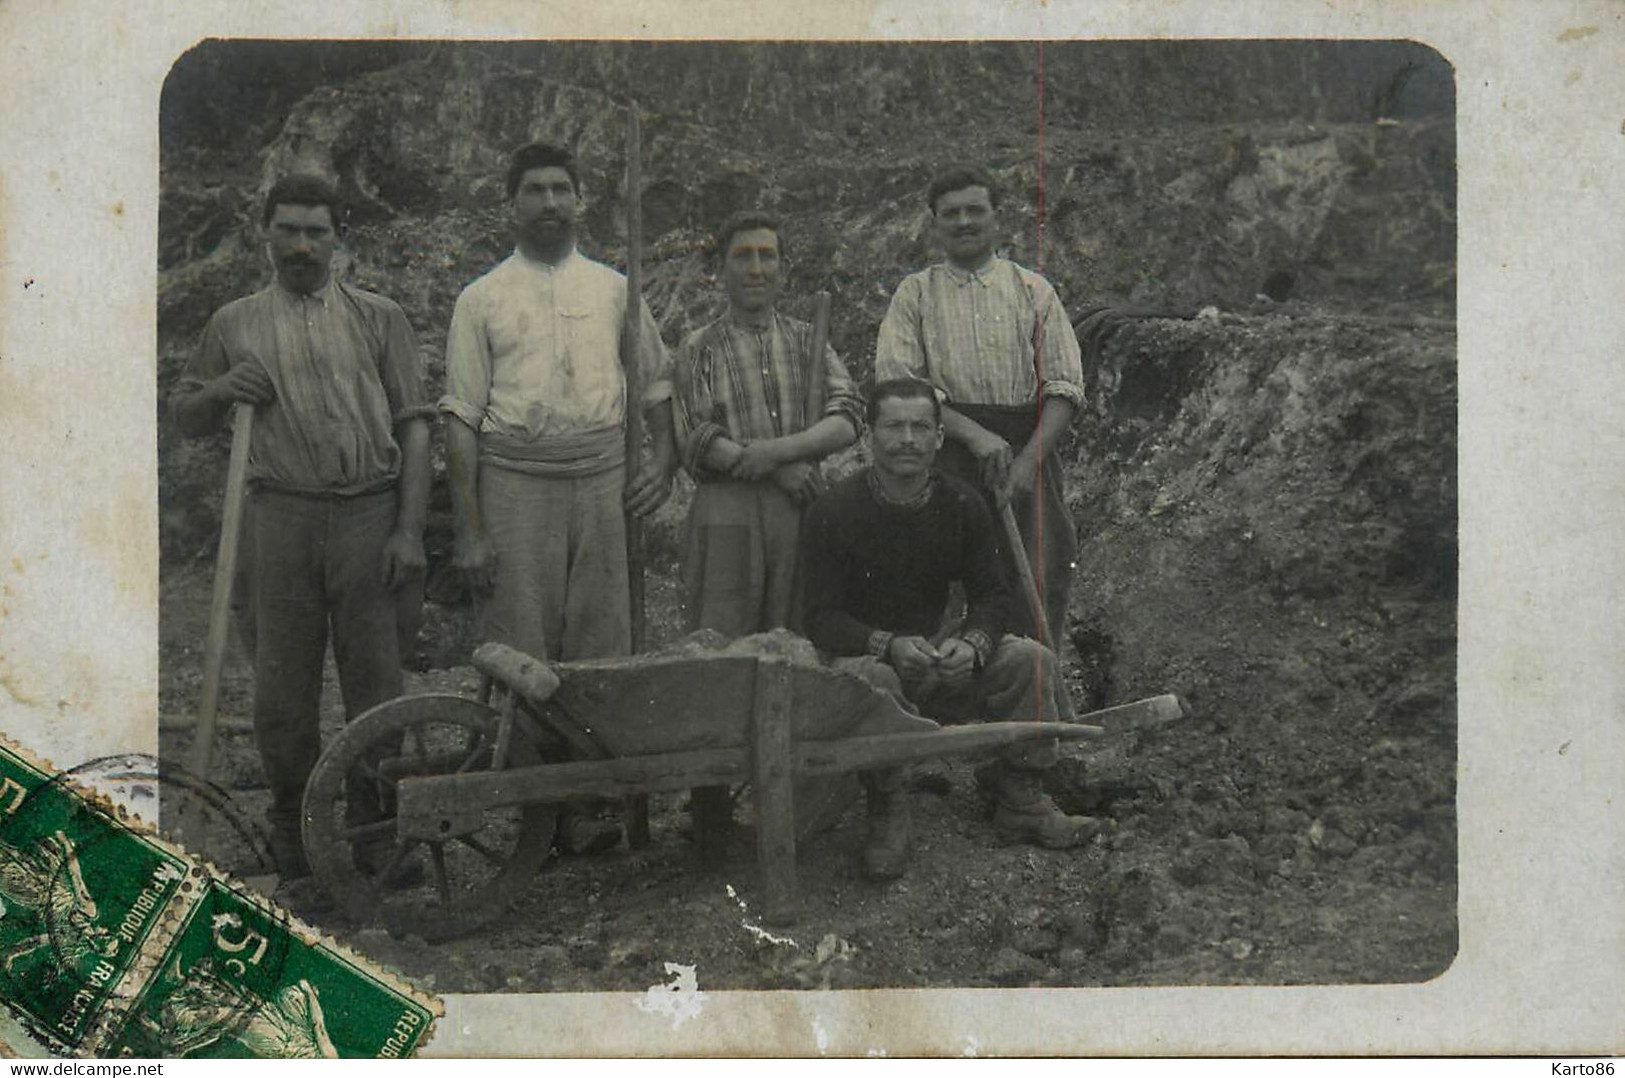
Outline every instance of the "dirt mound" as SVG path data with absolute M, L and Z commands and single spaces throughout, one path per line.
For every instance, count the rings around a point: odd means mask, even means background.
M 1455 863 L 1455 342 L 1453 329 L 1424 320 L 1407 324 L 1304 315 L 1122 324 L 1103 353 L 1091 417 L 1080 429 L 1072 489 L 1081 533 L 1074 630 L 1080 690 L 1098 704 L 1163 691 L 1179 691 L 1196 714 L 1189 732 L 1098 757 L 1060 777 L 1062 799 L 1082 808 L 1130 815 L 1144 849 L 1137 857 L 1126 839 L 1104 888 L 1129 890 L 1143 935 L 1114 917 L 1131 953 L 1161 957 L 1170 918 L 1179 936 L 1202 939 L 1219 900 L 1273 894 L 1293 880 L 1336 889 L 1453 891 Z M 1453 936 L 1441 930 L 1413 955 L 1412 973 L 1442 970 L 1453 953 Z

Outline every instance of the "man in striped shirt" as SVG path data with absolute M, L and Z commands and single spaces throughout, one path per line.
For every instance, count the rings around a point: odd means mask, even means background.
M 776 310 L 785 251 L 779 219 L 757 211 L 733 215 L 717 235 L 729 312 L 688 336 L 675 360 L 681 457 L 698 484 L 684 542 L 688 629 L 713 628 L 731 637 L 793 625 L 798 538 L 803 508 L 822 492 L 821 459 L 855 441 L 862 428 L 863 404 L 850 377 L 832 347 L 812 357 L 812 327 Z
M 826 345 L 822 355 L 812 355 L 812 325 L 785 316 L 776 309 L 785 254 L 781 221 L 760 211 L 733 215 L 719 231 L 717 247 L 729 309 L 725 315 L 688 336 L 675 361 L 678 437 L 683 462 L 698 484 L 688 519 L 684 555 L 687 629 L 713 629 L 731 637 L 797 625 L 799 531 L 804 508 L 824 491 L 820 460 L 853 442 L 861 431 L 863 406 L 852 381 L 835 352 Z M 693 790 L 694 828 L 703 859 L 718 860 L 723 855 L 721 832 L 732 811 L 727 787 L 701 787 Z M 821 794 L 807 789 L 803 797 L 832 796 L 837 788 L 825 784 Z
M 932 383 L 942 404 L 946 441 L 938 466 L 980 485 L 995 502 L 1010 501 L 1041 593 L 1050 642 L 1058 648 L 1062 642 L 1077 539 L 1063 496 L 1061 469 L 1056 449 L 1084 395 L 1081 355 L 1074 331 L 1052 286 L 1040 275 L 996 256 L 998 187 L 983 169 L 959 167 L 940 174 L 927 191 L 934 229 L 948 260 L 905 278 L 896 292 L 877 336 L 876 379 L 919 378 Z M 1001 554 L 1014 572 L 1001 534 Z
M 195 438 L 216 432 L 239 402 L 256 407 L 248 464 L 251 515 L 245 530 L 255 619 L 254 729 L 272 800 L 267 814 L 272 848 L 283 881 L 310 875 L 299 832 L 303 791 L 320 752 L 319 706 L 327 641 L 331 635 L 347 719 L 401 694 L 403 683 L 397 629 L 398 611 L 410 618 L 420 598 L 425 559 L 422 540 L 429 484 L 429 421 L 435 409 L 423 386 L 417 339 L 402 309 L 395 302 L 334 279 L 329 268 L 343 223 L 341 205 L 331 184 L 309 175 L 280 179 L 269 192 L 263 214 L 277 279 L 266 288 L 217 310 L 177 388 L 173 411 L 180 431 Z M 352 781 L 346 806 L 350 823 L 366 823 L 382 814 L 376 791 Z M 357 843 L 356 859 L 363 871 L 378 872 L 390 858 L 388 839 Z M 408 883 L 411 874 L 396 868 L 385 882 Z

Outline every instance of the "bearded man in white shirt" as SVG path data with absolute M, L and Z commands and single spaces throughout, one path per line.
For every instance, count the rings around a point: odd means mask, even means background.
M 484 637 L 553 662 L 619 656 L 631 652 L 630 599 L 623 511 L 650 514 L 668 499 L 677 461 L 672 431 L 670 357 L 640 296 L 640 401 L 652 439 L 652 453 L 637 476 L 627 481 L 624 443 L 626 384 L 619 355 L 628 299 L 625 276 L 576 250 L 576 224 L 582 208 L 579 175 L 572 154 L 559 147 L 533 143 L 515 152 L 506 178 L 518 243 L 511 256 L 465 289 L 456 303 L 446 347 L 447 391 L 438 404 L 447 417 L 448 468 L 456 525 L 454 559 L 483 605 Z M 600 849 L 619 839 L 608 830 L 572 837 L 566 826 L 565 845 Z

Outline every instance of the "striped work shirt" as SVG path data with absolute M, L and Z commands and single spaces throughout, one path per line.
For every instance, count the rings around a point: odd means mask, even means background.
M 401 451 L 394 436 L 394 427 L 410 418 L 432 417 L 436 411 L 424 388 L 416 336 L 400 306 L 386 298 L 332 280 L 312 294 L 297 294 L 277 284 L 223 306 L 207 323 L 201 345 L 176 387 L 179 394 L 194 391 L 243 361 L 257 361 L 275 387 L 276 400 L 256 411 L 248 467 L 251 484 L 294 493 L 353 494 L 389 488 L 400 471 Z
M 1074 331 L 1052 286 L 1043 277 L 997 256 L 972 273 L 941 263 L 905 278 L 895 294 L 877 336 L 876 376 L 879 380 L 912 377 L 931 382 L 948 404 L 1021 405 L 1044 397 L 1059 397 L 1081 407 L 1084 397 L 1081 355 Z M 1041 344 L 1041 354 L 1035 364 L 1035 340 Z
M 685 467 L 697 478 L 709 474 L 701 462 L 710 444 L 720 435 L 742 444 L 799 433 L 826 416 L 841 416 L 861 434 L 864 407 L 852 380 L 833 348 L 826 346 L 819 375 L 823 379 L 822 406 L 817 416 L 808 417 L 812 325 L 775 312 L 760 328 L 741 324 L 729 314 L 693 332 L 681 346 L 675 363 L 680 446 Z

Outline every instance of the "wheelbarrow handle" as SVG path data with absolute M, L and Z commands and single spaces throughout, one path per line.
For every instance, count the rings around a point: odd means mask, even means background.
M 538 707 L 546 703 L 560 687 L 560 678 L 544 660 L 535 658 L 504 644 L 491 642 L 482 645 L 474 652 L 473 665 L 481 672 Z

